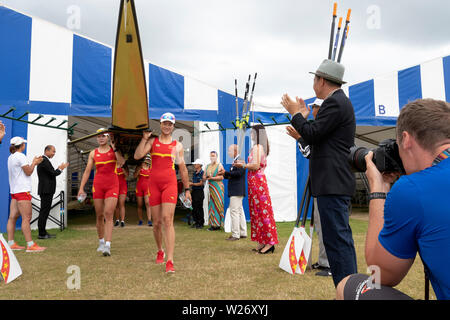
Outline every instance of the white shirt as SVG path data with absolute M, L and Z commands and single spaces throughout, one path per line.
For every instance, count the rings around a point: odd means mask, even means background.
M 27 176 L 22 168 L 23 166 L 28 165 L 27 157 L 22 153 L 17 151 L 10 155 L 8 159 L 8 169 L 10 189 L 10 193 L 13 194 L 25 192 L 31 192 L 32 186 L 32 180 L 31 176 Z

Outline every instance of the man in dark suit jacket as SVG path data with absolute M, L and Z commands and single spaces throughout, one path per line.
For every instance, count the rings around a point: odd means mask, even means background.
M 46 224 L 51 208 L 53 198 L 56 188 L 56 176 L 60 175 L 63 170 L 68 166 L 68 163 L 63 163 L 55 170 L 49 159 L 53 158 L 56 152 L 55 147 L 51 145 L 45 146 L 43 161 L 38 165 L 37 170 L 39 182 L 38 185 L 38 193 L 41 199 L 41 206 L 38 221 L 39 239 L 48 239 L 56 236 L 47 233 L 46 228 Z
M 245 176 L 245 169 L 239 167 L 231 166 L 230 171 L 224 171 L 224 178 L 228 179 L 228 196 L 230 197 L 229 210 L 231 221 L 231 229 L 232 233 L 230 237 L 225 240 L 233 241 L 248 237 L 247 236 L 247 227 L 246 220 L 242 204 L 243 199 L 246 195 Z M 239 154 L 238 146 L 235 144 L 231 144 L 228 149 L 228 155 L 234 160 Z
M 291 124 L 311 148 L 310 167 L 311 188 L 312 196 L 316 197 L 322 226 L 324 244 L 328 258 L 335 286 L 345 277 L 357 270 L 356 255 L 349 220 L 348 208 L 355 189 L 355 177 L 348 163 L 349 148 L 354 145 L 354 140 L 356 125 L 353 105 L 340 87 L 343 83 L 344 66 L 331 60 L 324 60 L 315 73 L 313 88 L 317 98 L 324 100 L 313 123 L 306 120 L 309 110 L 302 99 L 296 98 L 295 103 L 285 94 L 282 99 L 282 103 L 285 108 L 292 116 Z

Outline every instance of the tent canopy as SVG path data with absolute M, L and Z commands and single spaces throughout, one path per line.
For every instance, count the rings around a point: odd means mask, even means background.
M 0 115 L 15 106 L 13 116 L 19 117 L 26 111 L 35 114 L 87 117 L 111 117 L 113 48 L 38 18 L 30 16 L 0 5 L 0 105 Z M 401 107 L 410 101 L 420 98 L 432 98 L 450 101 L 450 55 L 342 88 L 354 105 L 357 127 L 357 136 L 367 143 L 376 144 L 387 134 L 392 135 L 392 129 L 370 128 L 374 126 L 394 127 Z M 211 129 L 217 129 L 219 122 L 223 128 L 232 128 L 231 122 L 236 119 L 234 95 L 186 75 L 158 66 L 144 59 L 144 67 L 147 86 L 149 113 L 150 119 L 158 119 L 162 113 L 169 111 L 175 114 L 177 120 L 199 121 L 201 130 L 207 129 L 203 123 L 208 123 Z M 279 144 L 268 160 L 267 178 L 273 199 L 276 221 L 294 221 L 296 216 L 296 210 L 308 172 L 308 163 L 296 149 L 295 140 L 286 137 L 283 126 L 268 127 L 269 141 Z M 251 122 L 275 123 L 287 123 L 287 115 L 281 105 L 271 107 L 258 103 L 256 98 L 253 111 L 250 115 Z M 210 150 L 218 150 L 222 159 L 226 159 L 226 146 L 235 141 L 227 141 L 225 132 L 204 132 L 211 135 L 214 144 L 199 145 L 206 158 Z M 9 136 L 33 134 L 34 144 L 39 145 L 44 144 L 46 132 L 38 135 L 24 123 L 7 123 Z M 0 208 L 7 213 L 7 200 L 0 199 Z M 313 97 L 305 101 L 309 104 L 313 102 Z M 145 30 L 141 30 L 141 35 L 145 35 Z M 280 175 L 286 179 L 280 181 Z M 243 100 L 239 99 L 241 108 Z

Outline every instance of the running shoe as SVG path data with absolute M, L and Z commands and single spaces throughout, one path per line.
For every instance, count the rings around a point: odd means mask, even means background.
M 47 248 L 45 247 L 41 247 L 36 244 L 38 243 L 35 243 L 31 246 L 27 246 L 27 248 L 26 252 L 41 252 L 45 250 Z
M 157 252 L 156 264 L 160 264 L 164 263 L 165 253 L 163 250 Z
M 19 246 L 15 241 L 14 244 L 10 246 L 10 249 L 13 250 L 23 250 L 26 248 L 22 246 Z
M 114 225 L 115 227 L 119 226 L 119 220 L 116 220 Z
M 98 249 L 97 247 L 97 252 L 103 252 L 104 251 L 105 243 L 100 243 Z
M 103 251 L 103 256 L 111 256 L 111 254 L 110 250 L 111 250 L 110 246 L 106 246 L 105 244 Z
M 143 221 L 141 220 L 139 220 L 138 224 L 139 226 L 143 225 Z
M 152 221 L 148 221 L 148 226 L 151 227 L 152 227 Z
M 120 224 L 121 227 L 124 227 L 125 225 L 124 221 L 121 221 Z
M 173 261 L 169 260 L 166 263 L 166 271 L 164 272 L 169 273 L 175 273 L 174 264 L 173 266 Z

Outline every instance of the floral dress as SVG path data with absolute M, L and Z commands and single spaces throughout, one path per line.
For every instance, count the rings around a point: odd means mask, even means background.
M 251 240 L 265 245 L 269 244 L 273 245 L 278 243 L 276 224 L 274 218 L 271 200 L 264 170 L 267 164 L 266 157 L 263 153 L 261 156 L 260 167 L 258 170 L 248 170 L 247 176 L 248 182 L 248 195 L 251 224 Z M 248 163 L 251 163 L 253 159 L 251 152 L 248 158 Z

